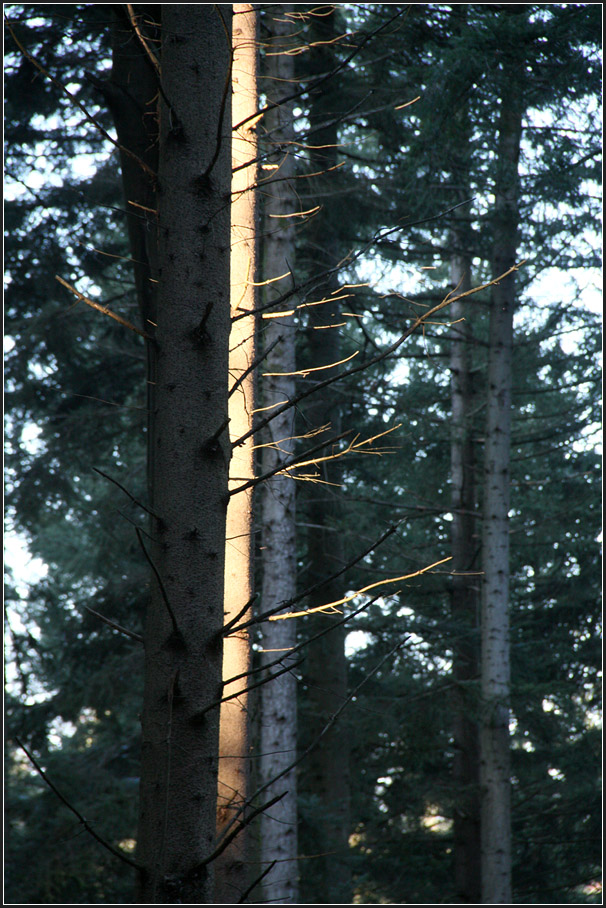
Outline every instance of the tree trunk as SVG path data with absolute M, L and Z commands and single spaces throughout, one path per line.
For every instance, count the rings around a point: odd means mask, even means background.
M 475 513 L 476 505 L 475 455 L 473 437 L 473 413 L 475 402 L 470 354 L 471 336 L 469 303 L 460 300 L 452 304 L 448 314 L 454 323 L 450 349 L 452 425 L 451 437 L 452 551 L 452 567 L 451 610 L 455 630 L 453 646 L 453 673 L 455 684 L 453 695 L 453 716 L 454 754 L 453 779 L 455 796 L 453 852 L 457 898 L 464 903 L 479 904 L 481 896 L 479 769 L 479 744 L 476 701 L 470 687 L 478 678 L 478 655 L 477 634 L 479 626 L 480 578 L 469 573 L 479 571 L 479 547 Z M 466 247 L 459 244 L 459 235 L 453 237 L 455 249 L 451 261 L 451 282 L 458 293 L 471 289 L 471 261 Z
M 231 47 L 231 9 L 229 5 L 163 5 L 162 10 L 162 77 L 158 188 L 159 301 L 155 337 L 157 362 L 152 463 L 153 510 L 152 541 L 144 540 L 152 562 L 152 591 L 145 631 L 145 687 L 143 711 L 139 825 L 137 859 L 142 866 L 136 900 L 142 903 L 210 903 L 213 896 L 213 870 L 202 862 L 212 851 L 215 835 L 219 709 L 205 710 L 221 693 L 225 526 L 230 448 L 227 426 L 229 311 L 230 94 L 227 90 Z
M 229 373 L 232 392 L 229 399 L 230 435 L 233 453 L 230 468 L 230 490 L 234 489 L 253 476 L 253 437 L 242 444 L 232 446 L 251 429 L 254 409 L 254 375 L 250 370 L 255 357 L 255 300 L 256 254 L 255 195 L 257 142 L 253 118 L 257 110 L 257 15 L 251 4 L 233 4 L 232 124 L 234 128 L 232 142 L 231 265 L 231 318 Z M 217 832 L 219 837 L 249 795 L 250 755 L 248 694 L 241 694 L 221 704 L 220 716 L 219 775 L 217 810 Z M 253 596 L 253 535 L 252 488 L 231 496 L 227 512 L 224 617 L 226 623 L 243 611 Z M 235 904 L 248 885 L 250 858 L 246 827 L 217 860 L 215 870 L 215 904 Z M 250 667 L 250 633 L 245 629 L 225 638 L 223 664 L 224 698 L 246 688 Z
M 320 807 L 315 823 L 316 853 L 323 855 L 314 860 L 313 870 L 323 899 L 328 903 L 349 903 L 351 899 L 351 872 L 348 859 L 350 823 L 350 780 L 348 732 L 345 723 L 339 722 L 332 727 L 308 758 L 307 776 L 311 794 Z M 307 583 L 312 586 L 340 569 L 345 561 L 341 526 L 341 461 L 321 463 L 318 469 L 320 482 L 306 482 L 307 520 L 309 524 L 307 552 Z M 308 688 L 309 736 L 313 741 L 347 697 L 347 664 L 345 654 L 345 630 L 341 625 L 310 644 L 305 667 Z M 321 381 L 337 371 L 322 369 L 340 360 L 340 304 L 335 298 L 339 280 L 332 275 L 316 285 L 316 299 L 328 298 L 328 302 L 309 308 L 307 365 L 314 370 L 312 380 Z M 330 91 L 322 90 L 313 97 L 309 117 L 313 133 L 313 148 L 310 153 L 312 171 L 317 172 L 329 171 L 337 161 L 337 128 L 335 122 L 342 101 L 333 78 Z M 306 253 L 309 271 L 320 273 L 339 264 L 339 251 L 334 238 L 339 235 L 339 223 L 323 210 L 313 218 L 306 235 Z M 305 413 L 307 430 L 327 426 L 331 436 L 341 434 L 339 393 L 333 384 L 311 398 Z M 321 15 L 312 17 L 310 42 L 321 42 L 313 47 L 314 73 L 327 73 L 335 66 L 331 42 L 337 35 L 334 11 Z M 310 608 L 341 599 L 344 593 L 343 578 L 322 584 L 307 603 Z M 325 173 L 312 182 L 312 196 L 321 199 L 338 187 L 335 173 Z M 340 615 L 324 615 L 310 619 L 311 634 L 339 620 Z
M 296 677 L 288 671 L 261 687 L 260 764 L 261 783 L 268 786 L 265 795 L 268 800 L 287 791 L 286 796 L 261 816 L 261 859 L 263 868 L 277 862 L 263 881 L 263 899 L 268 902 L 287 904 L 298 903 L 297 824 L 297 787 L 295 770 L 282 774 L 296 757 L 297 736 Z M 266 304 L 291 287 L 295 240 L 293 219 L 289 217 L 296 209 L 296 199 L 291 181 L 294 171 L 294 160 L 290 144 L 294 139 L 292 103 L 271 109 L 264 117 L 268 148 L 274 149 L 269 159 L 269 175 L 279 179 L 265 188 L 264 245 L 264 281 L 272 281 L 267 285 Z M 277 474 L 265 482 L 262 488 L 262 561 L 263 573 L 261 611 L 266 611 L 295 596 L 297 571 L 294 480 L 287 474 Z M 295 396 L 295 317 L 287 311 L 278 317 L 264 319 L 263 342 L 268 354 L 263 364 L 263 408 L 268 410 Z M 278 52 L 292 44 L 293 25 L 288 16 L 293 5 L 273 6 L 271 22 L 271 54 L 267 59 L 266 81 L 268 102 L 279 100 L 294 79 L 294 56 Z M 290 408 L 270 422 L 263 441 L 262 473 L 268 472 L 294 453 L 294 408 Z M 291 619 L 283 621 L 266 621 L 262 627 L 262 660 L 265 665 L 276 661 L 283 654 L 282 665 L 289 664 L 288 650 L 296 644 L 296 621 Z M 292 310 L 291 301 L 278 309 Z
M 510 761 L 509 746 L 509 691 L 510 685 L 508 612 L 509 600 L 509 495 L 511 416 L 511 374 L 515 280 L 513 274 L 492 288 L 488 360 L 486 432 L 485 444 L 482 565 L 484 571 L 482 589 L 482 720 L 481 724 L 482 862 L 483 903 L 506 904 L 511 902 Z M 501 100 L 499 129 L 492 271 L 495 278 L 516 263 L 519 179 L 518 168 L 523 109 L 520 64 L 505 55 L 502 74 L 504 89 Z
M 477 405 L 472 365 L 474 302 L 466 299 L 453 302 L 449 310 L 452 327 L 450 352 L 452 421 L 451 426 L 452 575 L 451 606 L 453 625 L 453 673 L 454 685 L 452 697 L 454 750 L 453 771 L 454 802 L 453 854 L 456 898 L 462 903 L 479 904 L 481 897 L 481 854 L 478 703 L 480 598 L 480 551 L 477 506 L 478 497 L 474 435 L 474 415 Z M 462 100 L 451 114 L 450 168 L 453 185 L 457 187 L 456 200 L 463 203 L 473 195 L 468 188 L 471 150 L 471 127 L 467 102 Z M 455 295 L 471 290 L 472 235 L 469 225 L 469 205 L 455 211 L 451 236 L 451 281 Z M 458 37 L 466 33 L 468 13 L 467 6 L 452 6 L 453 32 Z
M 92 74 L 86 75 L 103 96 L 112 115 L 121 149 L 120 159 L 130 251 L 142 330 L 153 335 L 157 319 L 157 289 L 158 267 L 156 197 L 156 175 L 158 170 L 158 119 L 157 112 L 158 76 L 153 63 L 136 34 L 135 25 L 141 35 L 155 48 L 160 35 L 161 5 L 135 5 L 133 9 L 133 21 L 121 6 L 113 7 L 112 24 L 112 67 L 110 80 L 100 80 Z M 152 503 L 152 469 L 151 465 L 155 378 L 155 348 L 148 341 L 146 378 L 148 419 L 147 469 L 148 501 Z

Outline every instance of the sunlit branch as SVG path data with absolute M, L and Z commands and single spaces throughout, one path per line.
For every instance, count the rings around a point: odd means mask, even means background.
M 69 290 L 81 301 L 93 308 L 107 315 L 128 329 L 135 332 L 146 339 L 151 341 L 151 336 L 104 306 L 92 300 L 81 293 L 73 286 L 59 276 L 55 275 L 56 280 L 63 286 Z
M 264 377 L 291 376 L 300 376 L 305 377 L 312 372 L 320 371 L 324 371 L 328 369 L 331 369 L 350 361 L 352 359 L 357 355 L 359 351 L 355 351 L 354 353 L 342 360 L 325 365 L 290 372 L 268 373 L 263 373 Z
M 279 473 L 287 471 L 298 464 L 303 460 L 310 457 L 315 452 L 320 450 L 330 444 L 338 442 L 349 434 L 349 430 L 322 442 L 316 446 L 301 454 L 296 456 L 285 462 L 280 463 L 273 469 L 263 474 L 245 482 L 241 485 L 230 490 L 230 495 L 236 494 L 256 485 Z M 232 477 L 238 479 L 241 477 Z
M 401 16 L 406 11 L 398 10 L 396 14 L 365 36 L 357 47 L 348 55 L 331 71 L 315 79 L 305 87 L 266 105 L 258 111 L 233 127 L 237 131 L 248 122 L 274 109 L 306 95 L 314 91 L 327 81 L 331 79 L 339 72 L 348 65 L 351 60 L 358 54 L 369 41 L 390 26 L 393 21 Z
M 287 402 L 263 420 L 253 429 L 234 442 L 234 447 L 240 445 L 254 432 L 259 431 L 267 425 L 276 417 L 290 407 L 296 405 L 302 400 L 326 387 L 334 382 L 358 373 L 380 362 L 396 351 L 409 337 L 433 315 L 455 301 L 487 288 L 498 283 L 510 274 L 518 270 L 521 265 L 514 265 L 500 276 L 480 286 L 453 297 L 447 298 L 424 314 L 416 318 L 412 325 L 386 349 L 373 358 L 357 366 L 344 371 L 333 377 L 325 379 L 302 391 L 291 400 Z
M 339 613 L 338 606 L 342 605 L 361 595 L 370 590 L 383 585 L 410 579 L 425 573 L 438 566 L 452 560 L 452 555 L 448 557 L 416 571 L 408 574 L 393 578 L 389 578 L 375 582 L 358 590 L 351 594 L 336 601 L 309 609 L 278 615 L 271 616 L 268 620 L 274 621 L 300 617 L 318 612 L 331 613 Z
M 373 541 L 371 545 L 355 556 L 346 564 L 329 576 L 325 578 L 288 600 L 282 602 L 278 605 L 256 616 L 240 626 L 233 628 L 236 623 L 235 618 L 222 629 L 224 634 L 234 629 L 235 632 L 261 622 L 311 595 L 326 584 L 331 583 L 361 561 L 369 554 L 374 551 L 393 534 L 398 530 L 402 520 L 390 526 L 377 540 Z

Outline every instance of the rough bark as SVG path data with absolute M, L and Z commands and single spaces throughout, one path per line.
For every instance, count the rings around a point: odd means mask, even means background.
M 509 692 L 510 684 L 508 612 L 509 600 L 509 493 L 511 418 L 511 371 L 515 298 L 515 278 L 511 275 L 493 288 L 490 315 L 484 480 L 482 566 L 484 571 L 482 589 L 482 703 L 480 776 L 482 797 L 482 901 L 491 904 L 511 903 L 510 763 L 509 744 Z M 510 54 L 504 54 L 503 83 L 499 128 L 492 270 L 495 277 L 515 264 L 517 246 L 519 181 L 518 168 L 523 111 L 520 66 Z
M 349 744 L 346 723 L 340 722 L 333 725 L 309 757 L 306 772 L 311 794 L 322 808 L 316 820 L 317 853 L 324 855 L 314 860 L 314 873 L 327 903 L 349 903 L 351 899 L 351 872 L 348 859 L 350 823 L 350 785 Z M 345 560 L 341 527 L 341 461 L 327 461 L 318 467 L 318 483 L 306 483 L 307 519 L 309 525 L 307 551 L 307 583 L 312 586 L 341 568 Z M 345 654 L 345 629 L 336 627 L 310 645 L 305 668 L 308 689 L 309 733 L 311 741 L 320 733 L 347 697 L 347 666 Z M 336 371 L 321 369 L 341 360 L 340 327 L 340 304 L 333 295 L 338 288 L 338 280 L 333 276 L 317 285 L 316 299 L 328 298 L 329 302 L 309 308 L 307 366 L 317 369 L 307 381 L 321 381 Z M 314 172 L 329 171 L 337 161 L 337 128 L 334 121 L 341 100 L 335 86 L 330 93 L 324 90 L 313 96 L 309 117 L 314 133 L 311 166 Z M 335 240 L 340 231 L 332 206 L 314 217 L 306 233 L 306 253 L 309 269 L 321 273 L 339 262 L 339 252 Z M 305 414 L 307 430 L 328 426 L 332 436 L 341 432 L 341 417 L 338 393 L 333 385 L 311 397 Z M 313 17 L 310 41 L 321 42 L 314 47 L 314 69 L 319 73 L 330 72 L 334 65 L 330 43 L 337 35 L 334 8 L 331 14 Z M 344 595 L 343 579 L 323 583 L 307 601 L 310 608 L 340 599 Z M 335 174 L 326 173 L 312 182 L 312 197 L 323 198 L 336 188 Z M 340 616 L 324 614 L 310 625 L 312 633 L 317 633 L 318 625 L 336 624 Z
M 203 862 L 213 849 L 215 834 L 219 711 L 204 709 L 220 696 L 221 684 L 225 527 L 230 449 L 227 425 L 229 306 L 230 95 L 226 90 L 230 61 L 231 9 L 228 5 L 163 5 L 162 10 L 162 78 L 158 186 L 158 308 L 155 340 L 157 363 L 155 395 L 152 470 L 154 520 L 150 540 L 143 538 L 153 563 L 151 600 L 145 627 L 145 687 L 142 726 L 140 805 L 137 859 L 142 866 L 136 899 L 139 903 L 211 903 L 213 868 Z
M 295 769 L 283 774 L 296 757 L 297 734 L 296 677 L 287 671 L 261 688 L 260 750 L 260 772 L 262 785 L 268 785 L 265 795 L 268 800 L 287 791 L 287 795 L 261 817 L 261 861 L 264 868 L 278 862 L 263 880 L 263 899 L 268 902 L 290 904 L 298 902 L 297 825 L 297 787 Z M 269 111 L 264 118 L 267 150 L 272 151 L 268 161 L 270 182 L 265 189 L 263 280 L 272 282 L 266 286 L 264 303 L 268 304 L 291 286 L 295 239 L 293 213 L 297 207 L 292 178 L 295 166 L 290 144 L 294 137 L 292 104 L 284 104 Z M 288 474 L 277 474 L 264 483 L 262 491 L 262 584 L 261 611 L 266 611 L 295 596 L 297 575 L 294 480 Z M 272 408 L 295 396 L 295 319 L 291 304 L 280 306 L 281 316 L 264 318 L 262 335 L 265 349 L 269 351 L 262 368 L 263 409 Z M 294 56 L 278 52 L 293 43 L 293 26 L 287 15 L 292 11 L 291 3 L 272 7 L 270 25 L 271 35 L 271 56 L 267 57 L 266 81 L 268 101 L 275 101 L 284 95 L 286 86 L 294 80 Z M 262 473 L 269 472 L 294 453 L 294 409 L 288 409 L 269 424 L 263 440 Z M 273 663 L 283 653 L 282 665 L 289 664 L 288 650 L 296 644 L 296 621 L 291 619 L 284 621 L 266 621 L 262 627 L 262 660 L 264 664 Z M 277 176 L 280 180 L 271 184 L 271 175 Z M 266 315 L 275 316 L 276 312 L 269 310 Z
M 257 141 L 252 118 L 257 109 L 257 15 L 251 4 L 233 4 L 232 124 L 234 128 L 232 139 L 231 270 L 231 324 L 229 366 L 231 392 L 229 401 L 230 437 L 232 444 L 251 429 L 254 409 L 254 378 L 251 367 L 255 357 L 255 313 L 256 245 L 255 196 Z M 217 814 L 217 831 L 219 838 L 249 795 L 250 733 L 248 694 L 241 694 L 221 704 Z M 253 490 L 249 489 L 231 496 L 227 512 L 224 617 L 226 623 L 242 612 L 253 596 Z M 215 904 L 235 904 L 248 885 L 250 862 L 248 831 L 246 827 L 217 860 L 215 871 Z M 246 675 L 250 668 L 250 635 L 247 629 L 225 637 L 223 662 L 224 698 L 246 688 Z M 229 485 L 231 491 L 253 476 L 253 439 L 232 448 Z

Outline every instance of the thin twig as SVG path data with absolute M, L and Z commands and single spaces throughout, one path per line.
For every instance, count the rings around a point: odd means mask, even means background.
M 300 454 L 293 457 L 289 460 L 281 462 L 277 466 L 258 477 L 251 479 L 239 486 L 230 490 L 230 496 L 248 489 L 255 486 L 280 472 L 286 471 L 303 461 L 311 463 L 310 459 L 313 454 L 331 444 L 333 444 L 341 440 L 349 434 L 352 430 L 348 430 L 340 434 L 322 442 L 310 449 Z M 318 460 L 323 460 L 336 458 L 340 456 L 341 452 L 337 453 L 326 458 L 321 458 Z
M 273 411 L 271 415 L 260 421 L 255 428 L 248 431 L 233 443 L 234 448 L 242 444 L 253 434 L 261 430 L 275 418 L 310 395 L 318 392 L 336 381 L 341 380 L 371 367 L 386 358 L 393 353 L 420 327 L 424 325 L 429 318 L 457 300 L 496 284 L 518 269 L 523 262 L 510 268 L 500 276 L 480 286 L 453 297 L 448 297 L 422 315 L 416 318 L 413 324 L 388 347 L 378 355 L 363 363 L 344 371 L 333 377 L 325 379 L 302 391 L 295 397 Z
M 277 862 L 275 859 L 253 882 L 241 895 L 239 899 L 237 904 L 243 904 L 245 900 L 256 887 L 273 868 Z
M 90 613 L 112 628 L 142 644 L 144 638 L 140 635 L 127 629 L 89 607 L 85 605 L 85 609 Z
M 233 830 L 213 852 L 191 871 L 192 874 L 210 863 L 222 854 L 240 832 L 244 828 L 250 824 L 257 816 L 277 803 L 289 793 L 286 791 L 273 798 L 265 804 L 255 809 L 250 815 L 240 822 L 237 828 Z
M 77 817 L 79 821 L 89 834 L 100 844 L 114 856 L 138 870 L 143 870 L 142 865 L 127 856 L 122 852 L 116 849 L 106 841 L 96 832 L 85 818 L 67 799 L 57 788 L 51 781 L 31 753 L 18 737 L 15 737 L 15 741 L 24 752 L 42 779 L 65 806 Z
M 142 503 L 137 499 L 122 485 L 116 480 L 98 468 L 93 467 L 92 469 L 122 490 L 134 503 L 159 521 L 161 521 L 161 518 L 157 514 Z
M 199 712 L 195 714 L 193 718 L 197 720 L 202 718 L 208 712 L 212 709 L 230 700 L 235 699 L 250 691 L 271 681 L 285 673 L 290 671 L 302 664 L 304 660 L 302 659 L 285 667 L 269 676 L 242 689 L 232 694 L 216 700 Z
M 157 569 L 151 557 L 147 551 L 144 544 L 141 531 L 137 526 L 136 529 L 136 534 L 145 557 L 153 571 L 159 586 L 163 600 L 172 622 L 174 633 L 180 640 L 182 636 L 178 626 L 174 612 L 170 604 L 163 582 Z
M 283 770 L 258 789 L 249 800 L 245 802 L 231 822 L 229 826 L 238 821 L 238 816 L 265 791 L 290 772 L 312 752 L 334 724 L 347 706 L 358 693 L 362 686 L 367 683 L 394 654 L 399 649 L 408 641 L 411 635 L 407 635 L 405 639 L 396 644 L 362 680 L 352 691 L 337 710 L 329 719 L 321 731 L 304 752 Z M 228 837 L 230 841 L 239 833 L 242 827 L 231 832 Z M 227 847 L 223 841 L 221 848 Z
M 141 167 L 146 172 L 155 180 L 157 176 L 153 170 L 138 156 L 129 149 L 122 145 L 111 136 L 97 119 L 90 114 L 86 108 L 67 88 L 60 80 L 50 74 L 31 53 L 27 51 L 16 36 L 9 22 L 5 16 L 5 20 L 8 29 L 13 39 L 24 56 L 45 76 L 55 85 L 69 97 L 71 102 L 80 109 L 88 121 L 94 125 L 108 142 L 121 151 L 136 161 Z
M 228 396 L 229 398 L 245 380 L 250 373 L 264 360 L 283 338 L 279 335 L 267 348 L 263 353 L 253 361 L 250 365 L 238 378 L 234 383 L 229 391 Z

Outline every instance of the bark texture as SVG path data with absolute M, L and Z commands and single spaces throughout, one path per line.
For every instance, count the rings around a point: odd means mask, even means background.
M 145 631 L 145 689 L 142 719 L 142 752 L 137 859 L 142 866 L 136 900 L 142 903 L 212 903 L 212 866 L 204 861 L 212 853 L 215 835 L 219 709 L 206 710 L 221 694 L 225 521 L 230 450 L 227 425 L 229 302 L 230 97 L 226 89 L 230 62 L 231 6 L 163 5 L 162 10 L 162 79 L 158 187 L 158 298 L 152 482 L 155 518 L 147 548 L 152 560 L 152 593 Z
M 511 902 L 510 763 L 509 742 L 509 701 L 510 679 L 509 641 L 509 524 L 512 354 L 515 299 L 515 278 L 512 274 L 492 289 L 489 339 L 483 516 L 482 653 L 481 791 L 482 795 L 482 902 L 490 904 L 507 904 Z M 504 272 L 515 263 L 517 247 L 519 182 L 518 167 L 523 114 L 521 72 L 512 46 L 504 56 L 503 81 L 499 127 L 492 272 L 495 277 Z
M 253 437 L 239 445 L 233 444 L 251 429 L 254 409 L 254 378 L 252 368 L 255 357 L 255 311 L 256 247 L 255 196 L 257 143 L 253 117 L 257 110 L 257 15 L 251 4 L 233 4 L 232 120 L 231 301 L 229 430 L 232 447 L 229 487 L 231 492 L 253 476 Z M 250 633 L 243 629 L 225 637 L 223 664 L 224 697 L 233 697 L 221 704 L 217 814 L 217 834 L 221 836 L 249 796 L 250 758 L 250 729 L 248 695 L 240 692 L 247 686 L 250 667 Z M 253 489 L 231 495 L 227 512 L 224 619 L 226 623 L 243 612 L 253 595 Z M 248 831 L 246 827 L 218 858 L 215 870 L 215 904 L 235 904 L 248 885 L 250 862 Z M 243 620 L 251 616 L 244 611 Z
M 287 792 L 261 819 L 261 859 L 263 868 L 277 862 L 263 881 L 263 897 L 266 902 L 289 904 L 298 902 L 297 825 L 297 783 L 295 770 L 286 771 L 296 757 L 297 737 L 297 684 L 295 675 L 288 671 L 261 687 L 260 766 L 261 783 L 267 786 L 264 796 L 267 800 Z M 267 150 L 270 154 L 267 173 L 269 180 L 264 189 L 264 281 L 268 281 L 264 302 L 268 305 L 291 287 L 295 245 L 294 219 L 290 216 L 298 209 L 292 181 L 294 166 L 292 143 L 294 137 L 292 104 L 284 104 L 270 110 L 264 117 Z M 295 596 L 297 572 L 295 512 L 295 481 L 287 474 L 279 473 L 267 480 L 262 489 L 262 560 L 263 574 L 261 611 L 266 611 Z M 268 411 L 295 396 L 295 332 L 294 299 L 278 308 L 266 310 L 262 333 L 264 346 L 268 353 L 262 368 L 263 409 Z M 266 90 L 269 103 L 283 96 L 294 79 L 294 57 L 282 52 L 295 42 L 291 3 L 273 6 L 270 14 L 271 54 L 267 59 Z M 294 453 L 295 415 L 293 408 L 285 411 L 269 423 L 263 440 L 262 473 L 270 472 Z M 282 657 L 281 664 L 266 669 L 265 677 L 293 661 L 287 651 L 296 644 L 296 620 L 266 621 L 262 627 L 262 663 L 267 666 Z

